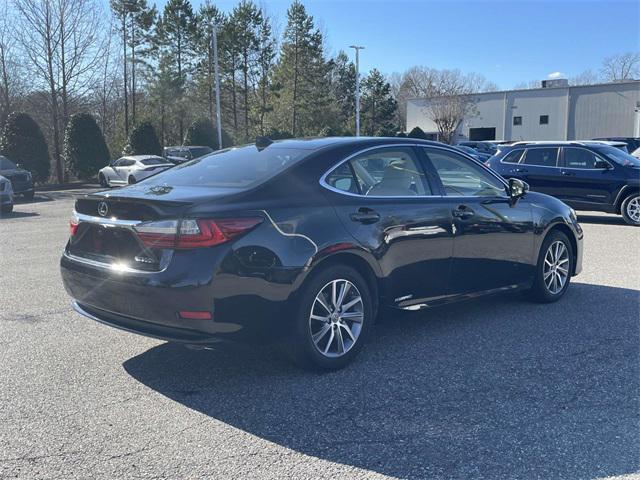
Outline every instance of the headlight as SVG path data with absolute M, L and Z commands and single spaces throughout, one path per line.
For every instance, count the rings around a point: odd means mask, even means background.
M 576 211 L 572 208 L 570 208 L 570 213 L 569 215 L 571 220 L 575 223 L 577 223 L 577 216 Z

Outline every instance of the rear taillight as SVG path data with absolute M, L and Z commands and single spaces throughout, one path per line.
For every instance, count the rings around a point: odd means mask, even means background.
M 249 231 L 264 220 L 259 217 L 245 217 L 241 218 L 202 219 L 168 220 L 148 222 L 135 226 L 135 231 L 142 242 L 149 248 L 170 248 L 185 249 L 215 246 L 226 242 L 237 236 Z
M 78 222 L 79 224 L 78 218 L 74 215 L 73 215 L 69 222 L 70 232 L 70 236 L 72 237 L 77 233 L 78 227 Z

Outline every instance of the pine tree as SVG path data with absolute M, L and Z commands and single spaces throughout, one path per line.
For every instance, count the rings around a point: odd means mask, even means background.
M 422 139 L 428 139 L 428 137 L 426 134 L 420 127 L 416 126 L 407 134 L 407 137 L 411 138 Z
M 330 66 L 324 58 L 322 33 L 314 26 L 313 16 L 308 15 L 303 4 L 296 0 L 287 11 L 288 21 L 284 35 L 280 58 L 274 72 L 274 77 L 278 92 L 278 101 L 276 102 L 274 115 L 278 124 L 290 130 L 293 136 L 316 135 L 319 125 L 328 126 L 327 123 L 335 123 L 335 118 L 330 114 L 332 110 L 329 72 Z
M 217 136 L 217 132 L 213 123 L 207 119 L 198 119 L 190 125 L 187 131 L 184 142 L 185 145 L 200 146 L 208 146 L 215 150 L 228 147 L 232 145 L 232 141 L 228 134 L 222 129 L 222 146 L 218 146 Z
M 158 33 L 157 42 L 161 55 L 172 68 L 168 71 L 173 72 L 177 89 L 177 96 L 174 100 L 177 105 L 177 114 L 179 137 L 183 139 L 184 133 L 185 109 L 183 104 L 186 85 L 193 68 L 194 49 L 196 28 L 195 17 L 191 5 L 188 0 L 169 0 L 165 6 L 161 17 L 158 22 L 157 29 Z
M 44 182 L 49 179 L 50 171 L 50 162 L 47 144 L 44 136 L 38 124 L 27 113 L 14 112 L 9 115 L 0 136 L 0 153 L 32 173 L 35 181 Z
M 68 169 L 72 171 L 79 179 L 86 179 L 95 177 L 99 169 L 108 164 L 110 159 L 110 155 L 102 133 L 94 118 L 88 113 L 73 115 L 70 119 L 65 132 L 63 155 L 67 164 Z
M 276 40 L 273 36 L 271 22 L 264 12 L 262 12 L 258 35 L 259 41 L 258 43 L 259 47 L 257 55 L 257 70 L 258 78 L 256 91 L 258 99 L 257 103 L 255 107 L 257 120 L 257 133 L 264 136 L 266 128 L 266 116 L 274 110 L 271 104 L 271 88 L 270 81 L 276 55 Z
M 363 130 L 366 135 L 373 136 L 394 136 L 397 130 L 395 123 L 397 104 L 391 92 L 391 86 L 377 69 L 373 69 L 362 83 L 362 118 Z
M 355 65 L 349 59 L 347 55 L 344 51 L 340 51 L 332 63 L 332 68 L 331 72 L 332 78 L 332 92 L 339 109 L 339 125 L 346 131 L 353 131 L 355 122 L 355 96 L 356 74 Z
M 262 13 L 251 0 L 242 0 L 234 9 L 228 21 L 234 25 L 235 37 L 240 64 L 239 65 L 241 80 L 243 107 L 243 140 L 248 141 L 250 128 L 249 115 L 251 99 L 250 93 L 253 89 L 250 83 L 256 72 L 256 64 L 259 48 L 259 31 L 262 20 Z

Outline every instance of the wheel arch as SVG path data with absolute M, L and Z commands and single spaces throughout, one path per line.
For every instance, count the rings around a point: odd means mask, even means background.
M 622 205 L 627 198 L 632 195 L 640 192 L 640 187 L 629 186 L 622 189 L 618 195 L 615 206 L 615 213 L 620 214 L 622 213 Z
M 544 242 L 549 235 L 554 231 L 558 231 L 564 234 L 569 240 L 571 244 L 572 250 L 572 255 L 573 259 L 571 276 L 575 276 L 575 271 L 577 259 L 578 252 L 577 251 L 578 248 L 577 241 L 573 232 L 570 227 L 563 223 L 558 222 L 554 224 L 548 229 L 543 238 L 540 249 L 541 249 Z M 539 255 L 542 253 L 539 251 Z
M 303 283 L 320 272 L 332 266 L 336 265 L 349 266 L 363 276 L 372 294 L 372 299 L 374 306 L 374 319 L 379 309 L 381 288 L 379 277 L 376 272 L 371 260 L 366 259 L 360 254 L 349 251 L 350 252 L 337 252 L 327 256 L 318 259 L 312 263 L 309 272 L 304 278 Z

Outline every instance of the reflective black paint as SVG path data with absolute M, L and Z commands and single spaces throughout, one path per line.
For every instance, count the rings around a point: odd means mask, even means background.
M 297 141 L 310 151 L 306 159 L 251 191 L 233 191 L 225 195 L 220 191 L 197 188 L 147 187 L 144 182 L 117 190 L 90 195 L 77 201 L 76 209 L 90 216 L 98 201 L 106 201 L 127 218 L 142 213 L 151 218 L 187 218 L 247 215 L 265 218 L 257 228 L 229 243 L 210 248 L 168 251 L 168 263 L 162 271 L 148 272 L 124 270 L 107 265 L 90 265 L 70 255 L 68 245 L 60 263 L 66 290 L 88 314 L 114 326 L 172 340 L 208 343 L 220 338 L 244 340 L 261 339 L 280 331 L 291 319 L 300 288 L 312 272 L 330 262 L 348 263 L 361 271 L 382 305 L 405 308 L 425 304 L 434 304 L 508 288 L 521 288 L 530 285 L 542 241 L 550 228 L 559 228 L 569 235 L 576 248 L 576 275 L 581 270 L 582 232 L 569 208 L 557 199 L 531 192 L 522 198 L 450 197 L 373 198 L 349 195 L 329 190 L 320 184 L 320 178 L 338 162 L 366 148 L 395 144 L 445 146 L 411 139 L 376 139 Z M 214 320 L 183 320 L 176 313 L 181 310 L 212 311 Z M 354 221 L 352 215 L 364 209 L 376 211 L 380 218 L 373 222 Z M 453 217 L 453 209 L 472 209 L 473 217 Z

